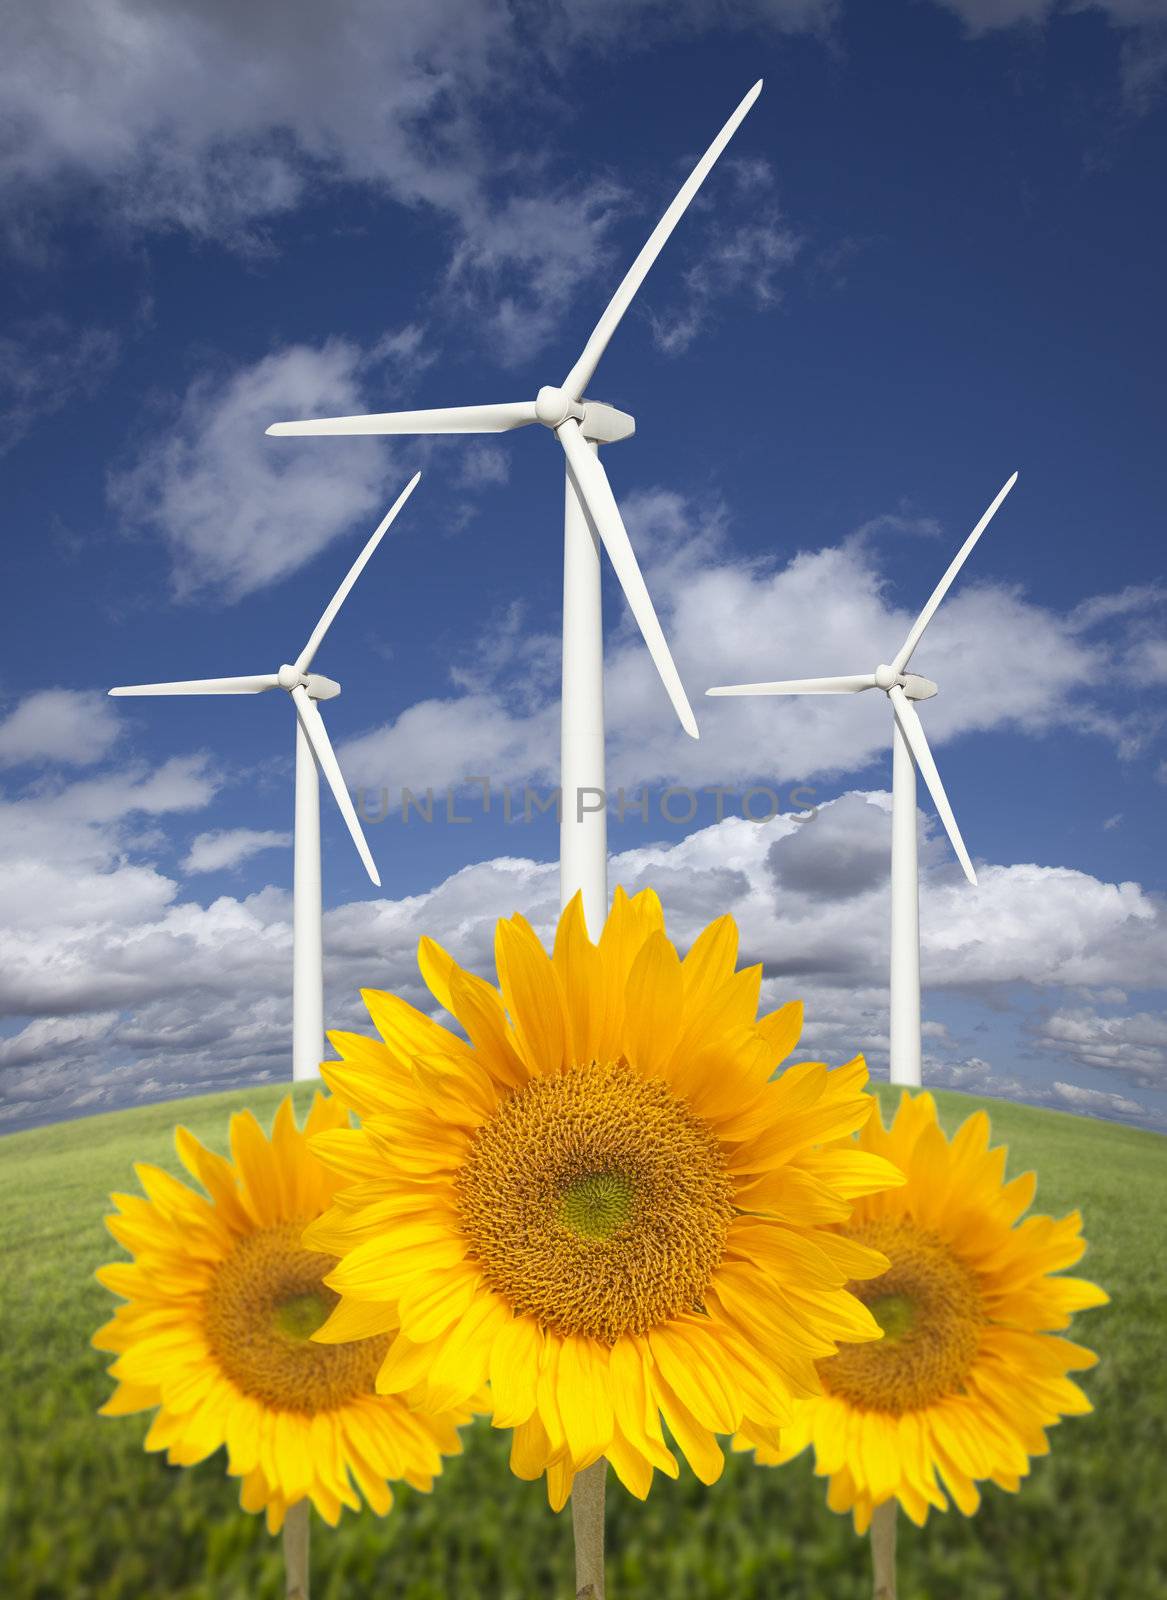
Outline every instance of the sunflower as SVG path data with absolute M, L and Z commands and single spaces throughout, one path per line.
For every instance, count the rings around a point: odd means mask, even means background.
M 884 1276 L 851 1286 L 884 1330 L 881 1342 L 846 1348 L 818 1364 L 823 1394 L 799 1399 L 778 1447 L 744 1429 L 737 1446 L 757 1445 L 756 1460 L 765 1464 L 783 1464 L 814 1443 L 817 1473 L 829 1476 L 828 1505 L 852 1513 L 856 1532 L 866 1532 L 875 1508 L 894 1499 L 921 1526 L 931 1507 L 947 1510 L 946 1492 L 965 1515 L 979 1508 L 978 1479 L 1016 1492 L 1032 1457 L 1048 1452 L 1045 1430 L 1064 1416 L 1089 1412 L 1091 1403 L 1066 1373 L 1095 1365 L 1095 1354 L 1058 1336 L 1076 1311 L 1108 1303 L 1105 1291 L 1081 1279 L 1053 1275 L 1077 1262 L 1086 1248 L 1077 1211 L 1059 1220 L 1038 1216 L 1019 1221 L 1035 1196 L 1035 1173 L 1003 1182 L 1006 1149 L 989 1147 L 989 1120 L 982 1110 L 969 1117 L 950 1142 L 939 1126 L 932 1096 L 903 1094 L 890 1131 L 878 1114 L 862 1129 L 857 1148 L 894 1161 L 908 1177 L 904 1188 L 859 1199 L 839 1236 L 886 1254 L 891 1264 Z
M 364 992 L 380 1040 L 340 1032 L 329 1036 L 343 1059 L 321 1068 L 333 1092 L 359 1114 L 362 1127 L 320 1134 L 312 1146 L 348 1183 L 304 1241 L 341 1259 L 326 1281 L 342 1298 L 317 1340 L 345 1339 L 401 1329 L 376 1378 L 379 1393 L 421 1389 L 429 1406 L 458 1406 L 489 1378 L 495 1427 L 513 1428 L 511 1467 L 523 1479 L 546 1474 L 550 1503 L 562 1507 L 576 1473 L 605 1456 L 630 1492 L 644 1498 L 656 1469 L 678 1475 L 661 1420 L 700 1480 L 714 1482 L 724 1466 L 715 1434 L 735 1432 L 747 1418 L 768 1437 L 791 1416 L 795 1397 L 818 1392 L 815 1359 L 881 1333 L 869 1310 L 843 1286 L 885 1270 L 884 1255 L 827 1227 L 848 1217 L 853 1198 L 903 1180 L 890 1161 L 858 1149 L 819 1150 L 864 1125 L 873 1106 L 861 1058 L 836 1070 L 806 1062 L 771 1080 L 799 1037 L 800 1004 L 757 1018 L 761 968 L 736 971 L 737 930 L 728 916 L 707 927 L 682 962 L 665 934 L 660 902 L 651 890 L 630 899 L 619 890 L 598 944 L 589 940 L 579 897 L 563 912 L 551 957 L 521 915 L 497 924 L 498 989 L 461 968 L 433 941 L 421 941 L 419 964 L 432 994 L 465 1028 L 464 1040 L 392 994 Z
M 336 1260 L 302 1247 L 300 1233 L 328 1204 L 338 1184 L 310 1151 L 307 1137 L 340 1129 L 348 1114 L 338 1102 L 316 1094 L 304 1132 L 297 1129 L 290 1096 L 278 1107 L 270 1143 L 249 1110 L 231 1118 L 232 1163 L 209 1151 L 185 1128 L 176 1129 L 177 1154 L 210 1199 L 155 1166 L 138 1163 L 134 1169 L 148 1197 L 114 1194 L 119 1213 L 105 1219 L 113 1236 L 135 1259 L 100 1267 L 96 1277 L 125 1301 L 91 1342 L 119 1357 L 110 1369 L 119 1385 L 100 1413 L 113 1417 L 156 1408 L 144 1448 L 167 1451 L 170 1464 L 191 1465 L 227 1445 L 229 1473 L 242 1477 L 241 1503 L 248 1512 L 266 1511 L 268 1528 L 278 1532 L 288 1508 L 307 1497 L 326 1521 L 336 1524 L 342 1505 L 361 1507 L 354 1483 L 374 1510 L 383 1515 L 393 1502 L 387 1479 L 403 1479 L 427 1491 L 441 1468 L 441 1454 L 460 1449 L 453 1415 L 416 1415 L 401 1398 L 376 1395 L 373 1381 L 392 1343 L 388 1332 L 339 1347 L 321 1347 L 309 1338 L 338 1300 L 322 1280 Z

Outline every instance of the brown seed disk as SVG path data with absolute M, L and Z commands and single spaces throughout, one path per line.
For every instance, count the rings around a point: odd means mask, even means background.
M 273 1408 L 307 1414 L 335 1409 L 358 1395 L 374 1393 L 376 1374 L 389 1348 L 389 1334 L 339 1345 L 314 1344 L 308 1335 L 322 1324 L 340 1297 L 321 1281 L 336 1264 L 336 1258 L 301 1248 L 298 1243 L 308 1219 L 278 1225 L 242 1238 L 217 1270 L 204 1302 L 204 1328 L 210 1351 L 223 1371 L 245 1393 Z
M 521 1314 L 532 1315 L 548 1328 L 613 1343 L 624 1333 L 641 1333 L 682 1312 L 700 1309 L 711 1275 L 722 1257 L 733 1208 L 734 1187 L 717 1136 L 660 1080 L 643 1080 L 623 1061 L 578 1066 L 556 1077 L 536 1080 L 506 1100 L 478 1131 L 456 1185 L 461 1225 L 488 1284 Z
M 826 1389 L 859 1409 L 898 1415 L 925 1407 L 947 1396 L 962 1392 L 963 1381 L 976 1358 L 986 1317 L 977 1278 L 939 1237 L 903 1220 L 881 1219 L 844 1231 L 850 1237 L 885 1253 L 892 1267 L 879 1278 L 849 1283 L 847 1289 L 867 1304 L 885 1332 L 882 1340 L 841 1347 L 839 1354 L 817 1364 Z

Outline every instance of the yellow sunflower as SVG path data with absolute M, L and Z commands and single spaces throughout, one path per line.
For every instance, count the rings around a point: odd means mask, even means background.
M 760 967 L 735 972 L 737 930 L 728 916 L 710 925 L 682 961 L 665 934 L 660 902 L 651 890 L 630 899 L 619 890 L 598 945 L 589 940 L 578 896 L 562 915 L 551 957 L 521 915 L 497 925 L 498 988 L 461 969 L 432 941 L 422 940 L 419 965 L 435 997 L 464 1027 L 466 1041 L 391 994 L 364 993 L 380 1039 L 339 1033 L 329 1036 L 344 1061 L 323 1066 L 325 1079 L 363 1124 L 319 1135 L 312 1147 L 349 1182 L 304 1241 L 342 1259 L 326 1280 L 342 1299 L 317 1340 L 341 1340 L 401 1329 L 376 1378 L 379 1393 L 421 1388 L 428 1406 L 458 1406 L 489 1378 L 495 1426 L 514 1429 L 511 1465 L 520 1478 L 546 1476 L 552 1506 L 564 1505 L 575 1473 L 605 1456 L 631 1493 L 646 1496 L 655 1470 L 678 1474 L 660 1419 L 700 1480 L 714 1482 L 724 1462 L 714 1435 L 734 1432 L 747 1419 L 766 1436 L 790 1418 L 793 1398 L 819 1390 L 814 1361 L 847 1342 L 879 1337 L 873 1316 L 843 1285 L 884 1270 L 886 1257 L 827 1228 L 849 1216 L 852 1199 L 903 1179 L 889 1161 L 859 1149 L 819 1150 L 864 1125 L 873 1106 L 861 1058 L 834 1071 L 810 1062 L 771 1076 L 795 1045 L 802 1021 L 798 1003 L 758 1019 Z
M 1058 1221 L 1040 1215 L 1019 1221 L 1033 1200 L 1036 1178 L 1031 1172 L 1004 1183 L 1005 1147 L 989 1148 L 989 1120 L 982 1110 L 969 1117 L 950 1142 L 938 1125 L 932 1096 L 904 1094 L 889 1132 L 877 1113 L 860 1133 L 858 1149 L 893 1160 L 908 1176 L 904 1188 L 859 1199 L 840 1236 L 884 1253 L 892 1264 L 882 1277 L 852 1286 L 885 1332 L 879 1343 L 850 1347 L 818 1363 L 824 1394 L 796 1401 L 793 1424 L 782 1429 L 779 1448 L 744 1429 L 737 1445 L 757 1444 L 756 1459 L 765 1464 L 784 1464 L 813 1442 L 818 1474 L 829 1475 L 828 1504 L 838 1512 L 851 1511 L 857 1533 L 865 1533 L 875 1508 L 895 1498 L 915 1523 L 923 1525 L 930 1507 L 948 1509 L 944 1488 L 964 1514 L 978 1510 L 980 1479 L 1016 1492 L 1032 1457 L 1048 1452 L 1045 1430 L 1065 1416 L 1091 1411 L 1090 1401 L 1066 1373 L 1095 1365 L 1095 1354 L 1056 1335 L 1076 1311 L 1108 1303 L 1105 1291 L 1079 1278 L 1051 1276 L 1079 1261 L 1085 1248 L 1077 1211 Z
M 336 1524 L 342 1505 L 360 1509 L 354 1483 L 376 1513 L 387 1513 L 393 1499 L 386 1480 L 403 1479 L 427 1491 L 441 1468 L 441 1454 L 460 1450 L 454 1416 L 416 1414 L 400 1399 L 375 1393 L 374 1378 L 392 1342 L 385 1333 L 342 1347 L 323 1347 L 308 1338 L 338 1300 L 322 1280 L 336 1259 L 304 1248 L 300 1233 L 330 1203 L 338 1183 L 308 1148 L 308 1138 L 346 1125 L 348 1112 L 336 1101 L 316 1095 L 303 1132 L 297 1129 L 290 1096 L 278 1108 L 270 1143 L 249 1110 L 231 1118 L 232 1163 L 208 1150 L 185 1128 L 176 1129 L 177 1154 L 210 1200 L 154 1165 L 134 1166 L 148 1197 L 114 1194 L 119 1213 L 106 1219 L 110 1231 L 135 1259 L 99 1268 L 97 1278 L 126 1302 L 93 1338 L 94 1346 L 119 1356 L 110 1370 L 119 1386 L 100 1412 L 111 1417 L 157 1408 L 144 1444 L 148 1451 L 167 1449 L 170 1464 L 191 1465 L 227 1445 L 229 1473 L 242 1477 L 241 1503 L 248 1512 L 266 1511 L 268 1528 L 278 1532 L 289 1507 L 307 1497 L 326 1521 Z

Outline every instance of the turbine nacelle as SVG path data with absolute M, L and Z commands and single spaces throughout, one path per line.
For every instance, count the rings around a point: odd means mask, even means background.
M 892 662 L 879 664 L 873 672 L 847 675 L 717 686 L 706 691 L 709 696 L 777 696 L 813 694 L 854 694 L 877 688 L 887 693 L 897 728 L 927 787 L 968 880 L 975 885 L 976 875 L 942 784 L 914 703 L 934 697 L 939 689 L 933 681 L 905 670 L 933 615 L 969 555 L 1017 479 L 1016 471 L 1005 483 L 962 546 L 931 595 Z
M 341 687 L 339 683 L 319 673 L 301 672 L 296 666 L 285 663 L 276 674 L 278 686 L 290 693 L 298 687 L 303 687 L 311 698 L 316 701 L 332 699 L 341 694 Z
M 258 694 L 277 688 L 285 690 L 292 699 L 299 728 L 323 777 L 327 782 L 371 881 L 380 886 L 379 876 L 316 702 L 335 698 L 342 691 L 339 682 L 309 670 L 316 653 L 352 587 L 421 478 L 417 472 L 398 497 L 343 579 L 294 663 L 284 663 L 273 673 L 119 686 L 108 691 L 113 696 L 169 696 Z M 297 761 L 297 786 L 300 781 Z
M 908 699 L 917 701 L 934 697 L 939 691 L 936 683 L 917 674 L 897 672 L 895 668 L 886 664 L 881 664 L 875 669 L 873 686 L 888 692 L 894 687 L 901 687 Z
M 565 455 L 569 487 L 606 552 L 665 689 L 683 727 L 691 737 L 699 737 L 696 721 L 646 586 L 604 467 L 594 446 L 628 438 L 636 430 L 634 418 L 609 406 L 585 399 L 585 391 L 612 336 L 670 235 L 761 91 L 760 79 L 741 101 L 669 205 L 613 294 L 570 370 L 560 385 L 544 385 L 531 400 L 287 421 L 270 425 L 266 433 L 278 436 L 416 435 L 502 433 L 539 423 L 555 435 Z

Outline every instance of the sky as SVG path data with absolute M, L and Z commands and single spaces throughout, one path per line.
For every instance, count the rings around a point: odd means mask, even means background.
M 352 592 L 315 665 L 344 688 L 323 710 L 384 880 L 372 889 L 328 795 L 323 798 L 327 1025 L 361 1028 L 360 987 L 388 988 L 429 1005 L 415 963 L 422 933 L 488 975 L 495 919 L 521 910 L 547 936 L 558 912 L 557 829 L 541 808 L 557 781 L 563 467 L 542 428 L 485 439 L 267 439 L 279 418 L 525 398 L 563 378 L 622 273 L 705 145 L 759 75 L 766 87 L 621 324 L 588 392 L 636 415 L 636 436 L 605 449 L 606 466 L 702 730 L 696 743 L 681 732 L 610 574 L 605 589 L 611 884 L 658 887 L 678 946 L 730 911 L 771 1004 L 805 1000 L 804 1054 L 838 1063 L 861 1051 L 886 1076 L 890 732 L 887 699 L 706 700 L 713 683 L 870 670 L 893 654 L 948 561 L 1010 472 L 1021 477 L 935 618 L 912 664 L 941 687 L 920 711 L 980 880 L 969 888 L 920 788 L 924 1082 L 1167 1129 L 1167 767 L 1163 405 L 1167 0 L 595 0 L 583 7 L 542 0 L 257 0 L 47 0 L 4 7 L 0 76 L 0 417 L 5 615 L 0 723 L 0 1129 L 289 1076 L 293 714 L 285 697 L 110 701 L 111 684 L 273 670 L 295 655 L 361 545 L 414 470 L 423 482 Z

